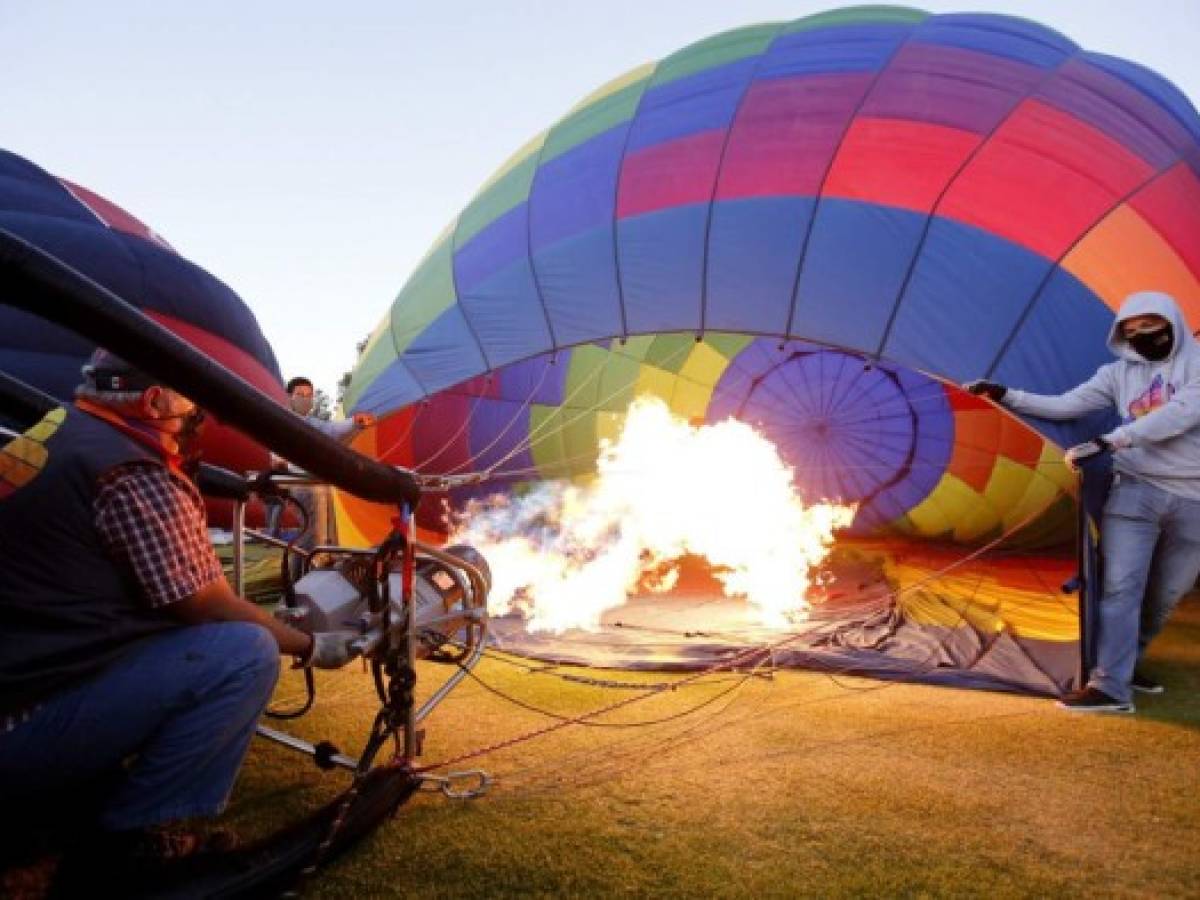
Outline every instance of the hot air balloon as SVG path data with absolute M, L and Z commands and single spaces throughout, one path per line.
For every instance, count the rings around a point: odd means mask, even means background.
M 886 542 L 893 574 L 936 552 L 900 548 L 897 535 L 976 546 L 1021 526 L 1014 539 L 1033 547 L 1070 539 L 1070 479 L 1057 448 L 1097 434 L 1104 422 L 1022 422 L 954 386 L 982 376 L 1046 394 L 1078 385 L 1109 359 L 1104 341 L 1117 304 L 1132 291 L 1157 288 L 1175 296 L 1194 321 L 1200 316 L 1200 116 L 1174 85 L 1135 63 L 1084 50 L 1050 28 L 1022 19 L 984 14 L 935 15 L 900 7 L 860 7 L 721 33 L 624 75 L 595 92 L 511 157 L 434 243 L 367 344 L 347 393 L 347 407 L 381 415 L 382 426 L 359 445 L 383 459 L 448 476 L 475 472 L 485 483 L 451 490 L 454 503 L 491 489 L 585 473 L 635 394 L 653 393 L 690 421 L 746 420 L 775 440 L 804 493 L 858 503 L 853 531 Z M 1010 635 L 1061 688 L 1071 681 L 1080 625 L 1046 589 L 1071 567 L 1045 556 L 1026 563 L 1032 579 L 996 563 L 985 575 L 998 585 L 987 628 Z M 339 499 L 342 534 L 366 541 L 381 530 L 371 507 Z M 926 608 L 911 615 L 927 625 L 964 627 L 965 607 L 948 619 Z
M 278 363 L 252 312 L 228 286 L 177 253 L 160 235 L 121 208 L 90 190 L 50 174 L 16 154 L 0 151 L 0 226 L 29 241 L 108 288 L 259 389 L 283 402 L 284 397 Z M 64 329 L 10 307 L 0 306 L 0 370 L 61 400 L 69 400 L 80 379 L 80 369 L 94 348 L 89 342 Z M 211 420 L 205 427 L 202 453 L 207 462 L 237 470 L 264 470 L 268 465 L 267 451 L 237 432 Z

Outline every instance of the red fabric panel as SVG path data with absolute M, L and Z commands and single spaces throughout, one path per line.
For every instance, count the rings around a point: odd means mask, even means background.
M 867 201 L 924 212 L 930 211 L 947 182 L 980 141 L 980 136 L 966 131 L 939 125 L 892 119 L 860 118 L 853 123 L 838 152 L 823 192 L 827 195 Z
M 147 315 L 205 354 L 221 364 L 282 405 L 286 404 L 286 395 L 274 376 L 254 357 L 223 339 L 194 325 L 159 312 L 144 310 Z M 238 431 L 211 418 L 205 422 L 201 447 L 203 460 L 236 471 L 265 470 L 269 464 L 268 450 Z
M 1016 462 L 1036 470 L 1040 461 L 1044 442 L 1040 436 L 1024 423 L 1006 414 L 998 414 L 997 417 L 1001 423 L 998 451 L 1000 455 L 1006 456 Z
M 1087 228 L 1109 211 L 1124 196 L 1152 174 L 1148 165 L 1113 139 L 1059 110 L 1034 100 L 1026 100 L 984 146 L 949 190 L 939 212 L 1013 241 L 1051 259 L 1058 259 Z
M 414 461 L 413 456 L 412 436 L 417 426 L 413 423 L 414 418 L 423 418 L 427 413 L 427 408 L 421 403 L 401 409 L 378 420 L 376 428 L 376 453 L 380 461 L 394 465 L 411 467 Z
M 874 73 L 854 73 L 764 80 L 753 84 L 745 97 L 734 123 L 722 165 L 717 199 L 786 195 L 815 196 L 828 165 L 849 120 L 871 82 Z
M 710 202 L 725 135 L 723 130 L 702 132 L 657 145 L 629 154 L 624 160 L 618 193 L 617 216 L 623 218 L 687 204 Z
M 1200 278 L 1200 177 L 1185 163 L 1179 163 L 1132 198 L 1129 204 L 1162 235 L 1182 259 L 1193 274 Z
M 470 460 L 469 445 L 469 419 L 473 411 L 476 399 L 459 394 L 441 393 L 430 399 L 412 433 L 413 466 L 422 472 L 435 473 L 445 473 L 458 469 L 465 471 Z
M 148 226 L 129 213 L 103 197 L 81 186 L 62 178 L 57 179 L 70 193 L 93 213 L 99 220 L 112 229 L 145 239 L 174 252 L 173 248 L 159 235 Z

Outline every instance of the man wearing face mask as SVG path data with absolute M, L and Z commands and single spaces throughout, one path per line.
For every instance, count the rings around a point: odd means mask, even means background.
M 259 717 L 275 686 L 280 652 L 296 656 L 296 665 L 335 668 L 350 661 L 352 633 L 307 634 L 282 624 L 231 589 L 209 542 L 201 496 L 181 470 L 178 437 L 191 429 L 199 412 L 191 401 L 102 350 L 94 354 L 72 406 L 57 408 L 31 429 L 0 448 L 0 754 L 0 816 L 16 816 L 59 791 L 95 796 L 99 830 L 86 849 L 109 870 L 124 862 L 134 866 L 201 848 L 197 836 L 161 827 L 178 819 L 217 814 L 224 806 Z
M 290 409 L 321 433 L 347 444 L 363 430 L 375 425 L 375 417 L 369 413 L 357 413 L 350 420 L 332 421 L 313 415 L 315 397 L 313 384 L 307 377 L 298 376 L 289 380 L 286 387 Z M 308 528 L 297 544 L 306 549 L 332 542 L 335 530 L 331 522 L 331 505 L 328 487 L 318 486 L 310 488 L 294 488 L 291 493 L 304 508 L 309 518 Z M 274 505 L 268 511 L 268 531 L 273 534 L 277 533 L 282 506 Z M 276 458 L 276 468 L 287 470 L 286 462 Z
M 1113 452 L 1114 481 L 1101 522 L 1101 548 L 1104 564 L 1098 631 L 1097 664 L 1084 688 L 1061 699 L 1060 706 L 1077 712 L 1133 712 L 1133 692 L 1162 693 L 1163 687 L 1135 667 L 1150 641 L 1160 632 L 1176 603 L 1195 585 L 1200 572 L 1200 348 L 1173 297 L 1149 290 L 1129 296 L 1119 310 L 1107 343 L 1118 359 L 1104 366 L 1087 382 L 1060 396 L 1038 395 L 979 380 L 965 387 L 1023 414 L 1064 421 L 1098 410 L 1115 408 L 1122 421 L 1116 429 L 1069 449 L 1065 457 L 1069 466 L 1104 452 Z

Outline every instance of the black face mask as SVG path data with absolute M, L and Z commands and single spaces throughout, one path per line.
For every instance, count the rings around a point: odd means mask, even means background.
M 1149 361 L 1161 361 L 1169 355 L 1173 346 L 1173 328 L 1168 324 L 1161 328 L 1146 332 L 1139 333 L 1127 338 L 1128 343 L 1139 355 Z

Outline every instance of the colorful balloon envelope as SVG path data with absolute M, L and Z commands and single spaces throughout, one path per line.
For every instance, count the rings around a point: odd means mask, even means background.
M 177 253 L 160 235 L 124 210 L 92 191 L 50 174 L 17 155 L 0 150 L 0 225 L 52 254 L 104 286 L 264 392 L 282 401 L 284 397 L 277 361 L 252 312 L 228 286 Z M 0 305 L 0 370 L 67 402 L 81 379 L 81 368 L 95 348 L 93 342 L 32 315 Z M 266 469 L 267 451 L 232 429 L 210 420 L 205 425 L 202 453 L 207 461 L 237 470 Z

